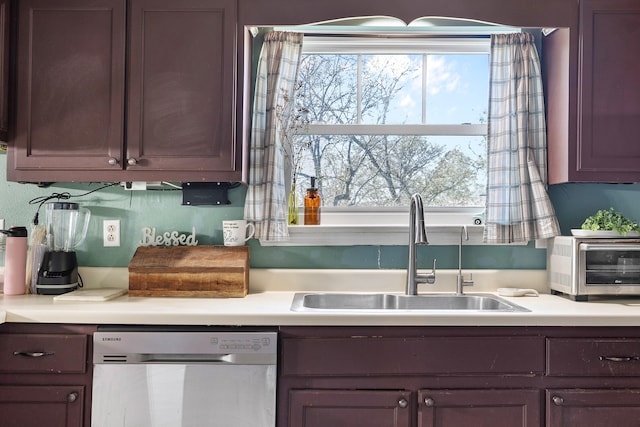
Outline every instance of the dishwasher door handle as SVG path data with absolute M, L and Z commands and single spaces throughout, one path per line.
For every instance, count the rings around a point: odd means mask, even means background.
M 234 355 L 232 354 L 152 354 L 141 354 L 138 363 L 179 363 L 183 364 L 188 363 L 201 363 L 208 364 L 229 363 L 233 363 Z

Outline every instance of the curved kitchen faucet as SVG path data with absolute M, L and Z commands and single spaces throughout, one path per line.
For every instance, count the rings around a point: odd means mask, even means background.
M 417 283 L 434 283 L 436 276 L 435 270 L 436 260 L 434 259 L 432 272 L 425 274 L 418 274 L 416 264 L 416 245 L 428 245 L 427 233 L 425 226 L 424 214 L 422 198 L 419 194 L 414 194 L 411 198 L 409 217 L 409 254 L 407 272 L 406 295 L 417 295 Z

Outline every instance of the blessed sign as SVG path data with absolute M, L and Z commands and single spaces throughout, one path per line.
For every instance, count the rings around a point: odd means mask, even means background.
M 142 246 L 195 246 L 199 243 L 196 239 L 196 232 L 195 227 L 192 227 L 192 232 L 190 235 L 176 231 L 165 232 L 160 234 L 156 234 L 156 228 L 144 227 L 142 230 L 142 240 L 138 243 Z

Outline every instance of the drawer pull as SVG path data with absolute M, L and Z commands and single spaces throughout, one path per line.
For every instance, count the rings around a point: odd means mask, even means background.
M 403 398 L 399 400 L 398 404 L 400 407 L 401 408 L 406 408 L 408 405 L 408 401 L 405 399 Z
M 15 351 L 13 356 L 20 356 L 34 358 L 38 358 L 42 357 L 55 355 L 55 352 L 51 352 L 45 351 L 41 352 L 21 351 Z
M 612 362 L 625 362 L 638 361 L 640 360 L 640 356 L 600 356 L 599 360 L 603 361 Z
M 564 404 L 564 400 L 562 397 L 558 396 L 553 396 L 552 399 L 553 403 L 557 406 L 561 406 Z
M 424 400 L 425 405 L 429 407 L 433 407 L 435 404 L 435 403 L 434 399 L 430 398 L 431 397 L 426 397 Z

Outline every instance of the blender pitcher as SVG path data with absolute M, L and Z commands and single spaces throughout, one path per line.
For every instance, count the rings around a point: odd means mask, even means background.
M 59 251 L 68 252 L 72 251 L 84 241 L 88 228 L 90 217 L 90 211 L 85 208 L 80 208 L 77 203 L 65 202 L 51 202 L 46 204 L 46 230 L 47 228 L 46 241 L 48 246 L 48 250 L 55 252 Z M 78 223 L 82 223 L 82 228 L 78 232 Z

